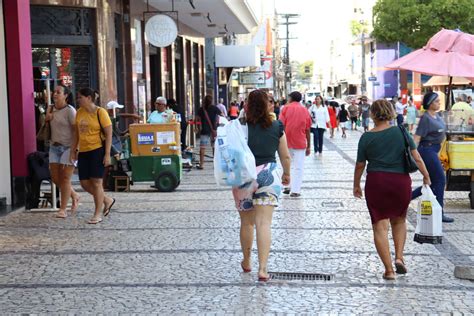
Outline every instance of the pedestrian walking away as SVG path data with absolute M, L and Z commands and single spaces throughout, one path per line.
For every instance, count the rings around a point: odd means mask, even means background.
M 218 121 L 218 118 L 220 114 L 220 110 L 216 106 L 212 105 L 214 99 L 209 95 L 205 95 L 203 106 L 198 110 L 197 117 L 198 127 L 200 134 L 200 163 L 198 169 L 204 169 L 204 158 L 206 149 L 210 147 L 213 151 L 214 145 L 214 140 L 215 140 Z
M 442 222 L 453 222 L 454 219 L 444 214 L 444 192 L 446 183 L 445 172 L 443 167 L 439 159 L 439 154 L 441 145 L 445 138 L 446 127 L 444 122 L 438 114 L 441 104 L 438 93 L 433 92 L 429 92 L 424 95 L 423 102 L 423 107 L 426 111 L 420 119 L 414 137 L 415 142 L 418 144 L 418 150 L 428 170 L 432 183 L 431 188 L 443 210 Z M 421 186 L 413 191 L 412 200 L 421 196 Z
M 222 116 L 226 118 L 227 118 L 227 109 L 225 105 L 222 103 L 224 103 L 224 99 L 222 98 L 220 98 L 219 101 L 220 102 L 216 105 L 217 107 L 220 111 Z
M 342 132 L 342 137 L 345 138 L 347 137 L 346 132 L 348 122 L 350 122 L 349 119 L 349 114 L 347 110 L 346 111 L 345 106 L 343 103 L 341 106 L 341 110 L 339 111 L 338 118 L 339 123 L 340 121 L 340 125 Z
M 251 272 L 251 258 L 254 230 L 256 228 L 259 267 L 258 274 L 259 281 L 269 281 L 267 264 L 271 245 L 271 227 L 273 210 L 277 206 L 283 185 L 290 185 L 290 157 L 283 125 L 280 121 L 272 119 L 269 112 L 269 99 L 267 93 L 262 90 L 254 90 L 249 95 L 245 118 L 248 129 L 248 145 L 255 157 L 258 175 L 257 180 L 240 187 L 232 189 L 237 208 L 239 212 L 241 221 L 240 232 L 240 239 L 243 255 L 241 267 L 244 272 Z M 278 170 L 275 155 L 277 151 L 283 170 L 283 174 Z
M 390 121 L 396 116 L 390 103 L 385 100 L 377 100 L 372 104 L 371 113 L 375 126 L 372 130 L 362 135 L 358 145 L 357 162 L 355 167 L 353 193 L 355 197 L 359 198 L 363 196 L 360 182 L 367 163 L 367 173 L 365 189 L 365 198 L 372 222 L 375 246 L 385 268 L 383 278 L 387 280 L 395 280 L 395 273 L 403 274 L 407 272 L 403 255 L 407 232 L 406 223 L 406 216 L 411 197 L 411 179 L 406 165 L 405 156 L 406 147 L 404 134 L 399 127 L 390 126 Z M 430 185 L 430 178 L 422 159 L 417 151 L 415 142 L 409 137 L 409 148 L 423 177 L 424 184 Z M 395 264 L 396 270 L 394 271 L 389 247 L 388 234 L 389 225 L 391 226 L 395 249 Z
M 337 116 L 338 112 L 336 106 L 337 103 L 335 102 L 330 102 L 330 106 L 329 104 L 328 109 L 327 107 L 330 119 L 329 129 L 330 127 L 330 138 L 333 138 L 334 136 L 335 129 L 338 128 L 338 121 Z
M 403 98 L 399 97 L 395 105 L 395 106 L 397 117 L 396 116 L 397 121 L 397 125 L 402 125 L 404 121 L 404 112 L 407 107 L 407 105 L 406 104 L 402 104 L 402 99 Z
M 50 123 L 51 135 L 49 153 L 49 158 L 51 177 L 52 181 L 60 190 L 61 195 L 60 200 L 60 208 L 56 215 L 57 218 L 67 218 L 67 205 L 70 197 L 72 201 L 71 210 L 73 214 L 77 211 L 79 200 L 79 194 L 71 187 L 71 178 L 75 168 L 74 164 L 70 160 L 71 147 L 76 131 L 76 111 L 74 107 L 67 103 L 70 96 L 70 91 L 65 85 L 59 85 L 54 88 L 53 97 L 54 105 L 48 108 L 45 120 Z
M 353 97 L 350 101 L 351 103 L 348 108 L 349 116 L 350 114 L 351 126 L 351 130 L 357 130 L 357 123 L 359 115 L 359 109 L 356 103 L 356 99 L 354 98 Z
M 410 98 L 408 101 L 407 112 L 407 116 L 406 121 L 408 125 L 410 134 L 411 133 L 413 133 L 414 125 L 416 124 L 416 120 L 418 112 L 416 107 L 413 102 L 412 98 L 410 96 Z
M 291 158 L 291 171 L 292 179 L 290 188 L 285 188 L 283 193 L 288 194 L 292 197 L 299 197 L 301 194 L 301 187 L 303 179 L 303 173 L 305 154 L 307 157 L 310 153 L 310 138 L 311 118 L 307 109 L 301 105 L 302 96 L 300 92 L 294 91 L 289 96 L 289 103 L 281 110 L 280 119 L 284 126 Z
M 359 115 L 362 125 L 364 129 L 364 132 L 367 132 L 369 130 L 370 112 L 370 104 L 369 106 L 367 97 L 363 96 L 362 98 L 361 96 L 361 103 L 359 107 Z
M 102 220 L 102 216 L 107 216 L 115 203 L 115 199 L 105 195 L 102 184 L 105 167 L 110 165 L 111 158 L 110 155 L 112 140 L 112 124 L 109 116 L 106 110 L 96 105 L 98 97 L 97 92 L 89 88 L 81 88 L 77 95 L 77 100 L 80 108 L 77 112 L 76 119 L 76 131 L 71 148 L 71 161 L 78 161 L 78 165 L 79 177 L 82 188 L 94 197 L 95 210 L 93 217 L 87 222 L 90 224 L 99 224 Z
M 323 145 L 324 133 L 328 124 L 330 123 L 330 118 L 328 110 L 323 104 L 323 98 L 318 95 L 315 99 L 315 103 L 309 108 L 309 112 L 312 120 L 311 131 L 313 134 L 313 140 L 314 152 L 315 154 L 319 153 L 321 156 L 323 149 Z
M 231 120 L 237 119 L 239 115 L 239 108 L 237 104 L 235 103 L 231 103 L 229 111 L 229 116 Z M 243 111 L 243 108 L 242 109 Z

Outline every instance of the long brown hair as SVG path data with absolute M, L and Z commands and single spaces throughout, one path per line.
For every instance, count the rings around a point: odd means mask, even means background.
M 206 110 L 208 110 L 208 108 L 212 105 L 213 101 L 213 97 L 210 95 L 206 95 L 204 98 L 203 104 L 203 108 Z
M 269 128 L 272 124 L 272 120 L 268 109 L 269 101 L 268 94 L 260 88 L 251 92 L 248 97 L 248 104 L 246 114 L 246 119 L 248 123 L 257 125 L 258 124 L 265 128 Z

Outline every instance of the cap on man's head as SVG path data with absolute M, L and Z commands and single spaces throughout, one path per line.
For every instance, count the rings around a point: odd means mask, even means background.
M 290 97 L 292 101 L 296 102 L 300 102 L 302 99 L 302 95 L 301 93 L 297 91 L 294 91 L 290 93 L 289 96 Z
M 109 101 L 111 102 L 108 102 L 106 106 L 108 110 L 109 109 L 113 109 L 120 108 L 118 109 L 124 108 L 124 105 L 120 105 L 118 102 L 114 101 Z

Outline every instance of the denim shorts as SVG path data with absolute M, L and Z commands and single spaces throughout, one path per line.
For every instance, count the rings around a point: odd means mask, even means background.
M 209 135 L 202 135 L 201 133 L 200 138 L 200 146 L 203 147 L 209 147 L 211 144 L 211 136 Z
M 70 161 L 70 147 L 61 145 L 57 146 L 51 145 L 49 151 L 49 163 L 53 163 L 65 165 L 73 165 Z

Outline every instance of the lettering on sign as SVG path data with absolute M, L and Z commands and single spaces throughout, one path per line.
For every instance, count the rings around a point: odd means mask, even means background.
M 145 26 L 145 32 L 148 42 L 157 47 L 166 47 L 172 44 L 176 40 L 178 33 L 177 25 L 173 19 L 166 15 L 160 14 L 152 17 L 148 20 Z
M 162 158 L 161 160 L 161 164 L 164 165 L 171 165 L 171 158 Z
M 137 137 L 138 138 L 137 140 L 139 145 L 147 145 L 154 144 L 154 133 L 139 133 Z
M 421 215 L 432 215 L 432 205 L 431 201 L 422 201 L 421 204 Z

